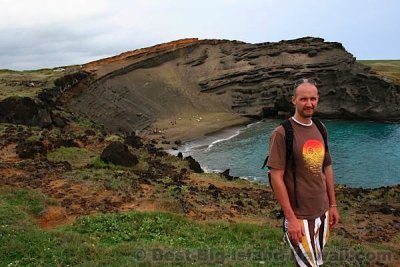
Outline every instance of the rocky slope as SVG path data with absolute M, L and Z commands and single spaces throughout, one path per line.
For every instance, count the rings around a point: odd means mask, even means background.
M 156 120 L 176 116 L 185 113 L 218 112 L 234 112 L 241 115 L 259 118 L 267 117 L 286 116 L 291 112 L 292 106 L 289 101 L 295 80 L 302 77 L 313 78 L 318 82 L 321 96 L 319 116 L 327 118 L 365 119 L 391 121 L 400 121 L 400 85 L 378 75 L 365 66 L 357 63 L 352 55 L 346 51 L 340 43 L 326 42 L 319 38 L 306 37 L 299 39 L 272 43 L 250 44 L 237 41 L 187 39 L 129 52 L 110 58 L 89 63 L 83 66 L 83 70 L 91 74 L 90 79 L 83 88 L 73 90 L 64 101 L 69 109 L 103 124 L 110 130 L 130 131 L 144 129 Z
M 0 188 L 27 188 L 40 192 L 51 199 L 51 204 L 35 217 L 39 226 L 46 229 L 65 224 L 71 223 L 80 216 L 88 214 L 130 211 L 165 211 L 175 213 L 197 221 L 210 222 L 217 221 L 236 223 L 253 223 L 269 227 L 281 227 L 281 219 L 278 206 L 270 187 L 253 183 L 230 176 L 228 172 L 220 174 L 202 174 L 198 164 L 191 158 L 174 157 L 133 135 L 127 136 L 107 135 L 99 127 L 82 122 L 80 118 L 71 115 L 68 124 L 62 128 L 43 129 L 36 127 L 0 123 Z M 371 189 L 337 187 L 337 197 L 342 219 L 341 224 L 332 233 L 337 238 L 342 238 L 350 244 L 360 244 L 376 255 L 380 252 L 390 253 L 390 262 L 377 258 L 370 259 L 370 266 L 399 266 L 400 198 L 400 185 Z M 130 157 L 136 160 L 126 161 Z
M 205 82 L 206 77 L 219 74 L 205 68 L 209 58 L 179 67 L 193 69 L 186 74 L 176 70 L 177 59 L 163 61 L 186 51 L 196 51 L 204 46 L 218 50 L 220 45 L 233 46 L 249 46 L 245 43 L 222 41 L 195 41 L 177 46 L 171 44 L 155 48 L 153 52 L 137 51 L 80 68 L 66 69 L 64 75 L 51 73 L 51 82 L 44 78 L 43 84 L 52 84 L 43 90 L 25 85 L 25 77 L 16 78 L 17 74 L 12 74 L 19 87 L 10 87 L 10 94 L 0 102 L 0 188 L 27 188 L 36 190 L 51 198 L 52 204 L 35 218 L 41 227 L 48 228 L 67 223 L 84 214 L 140 210 L 150 211 L 155 210 L 174 212 L 195 220 L 212 221 L 247 222 L 280 227 L 281 221 L 279 217 L 277 204 L 269 187 L 234 178 L 226 174 L 202 174 L 196 161 L 172 156 L 155 147 L 154 140 L 146 141 L 134 135 L 109 135 L 102 127 L 66 110 L 58 105 L 59 99 L 80 113 L 93 112 L 92 119 L 106 122 L 109 129 L 129 130 L 166 116 L 181 112 L 185 107 L 187 112 L 202 111 L 207 109 L 232 111 L 234 95 L 229 86 L 224 93 L 218 89 L 202 92 L 213 81 Z M 399 266 L 400 186 L 370 189 L 337 187 L 337 195 L 343 221 L 333 233 L 338 238 L 364 246 L 371 252 L 389 251 L 393 257 L 389 265 L 386 260 L 372 259 L 370 266 Z M 115 115 L 113 108 L 126 103 L 128 111 L 140 118 L 129 122 L 126 114 Z M 236 112 L 252 116 L 268 116 L 262 108 L 262 114 L 251 113 L 257 106 L 233 108 Z M 142 88 L 147 95 L 140 95 L 134 84 L 140 84 L 140 77 L 150 83 L 148 91 L 154 90 L 153 95 Z M 121 77 L 126 78 L 127 94 L 115 97 L 123 90 L 116 85 L 125 82 Z M 287 103 L 282 100 L 277 111 L 274 115 L 287 112 Z M 25 92 L 31 93 L 38 92 L 38 97 L 27 98 L 15 96 Z M 181 86 L 172 87 L 176 77 L 183 77 Z M 157 87 L 154 81 L 161 83 L 168 81 L 171 87 Z M 113 116 L 107 119 L 95 113 L 109 112 Z M 124 62 L 125 68 L 110 68 L 111 60 L 115 66 Z M 369 72 L 372 81 L 386 82 Z M 287 93 L 291 90 L 289 82 L 283 80 Z M 0 81 L 0 87 L 7 83 L 12 85 L 8 78 Z M 173 100 L 180 100 L 181 106 L 172 106 Z M 194 71 L 195 67 L 204 69 L 201 75 Z M 106 106 L 102 106 L 94 100 L 103 99 Z M 382 101 L 382 108 L 390 108 L 390 104 Z M 176 92 L 173 99 L 169 99 L 167 93 Z M 149 68 L 133 69 L 144 64 Z M 88 98 L 87 107 L 81 102 Z M 139 101 L 148 101 L 149 107 Z M 138 98 L 130 98 L 134 92 Z M 109 94 L 115 98 L 103 98 Z M 189 78 L 198 83 L 189 83 Z M 168 76 L 172 72 L 177 76 Z M 399 88 L 393 84 L 391 88 Z

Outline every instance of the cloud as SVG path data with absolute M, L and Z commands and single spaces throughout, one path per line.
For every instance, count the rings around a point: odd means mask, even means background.
M 398 18 L 399 2 L 392 0 L 383 0 L 378 4 L 371 0 L 357 0 L 351 1 L 343 0 L 331 1 L 309 0 L 254 0 L 250 1 L 232 0 L 205 0 L 201 1 L 181 0 L 84 0 L 34 0 L 0 0 L 0 68 L 29 69 L 60 66 L 71 64 L 80 64 L 127 51 L 177 39 L 194 37 L 203 38 L 239 40 L 254 43 L 297 38 L 307 36 L 321 37 L 328 41 L 335 41 L 343 43 L 346 49 L 359 58 L 399 58 L 398 50 L 394 44 L 399 43 Z
M 101 15 L 106 13 L 108 5 L 108 1 L 102 0 L 87 0 L 83 1 L 75 0 L 70 0 L 66 1 L 62 0 L 36 0 L 32 1 L 28 0 L 1 0 L 0 3 L 2 7 L 0 10 L 0 29 L 35 28 L 55 24 L 64 24 L 73 23 Z
M 78 64 L 86 60 L 93 58 L 97 55 L 104 53 L 104 48 L 100 47 L 96 47 L 96 42 L 107 34 L 106 30 L 96 27 L 97 23 L 101 21 L 107 16 L 108 2 L 103 0 L 93 0 L 81 1 L 75 0 L 63 1 L 55 0 L 51 1 L 43 0 L 32 1 L 20 0 L 8 1 L 10 0 L 1 0 L 1 4 L 3 8 L 0 9 L 0 68 L 23 69 L 54 67 L 61 65 Z

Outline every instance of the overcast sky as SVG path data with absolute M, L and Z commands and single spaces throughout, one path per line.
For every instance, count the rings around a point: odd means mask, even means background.
M 43 68 L 85 63 L 124 52 L 182 38 L 221 39 L 239 40 L 251 43 L 269 42 L 292 39 L 307 36 L 321 37 L 328 41 L 341 42 L 347 50 L 358 59 L 400 59 L 400 0 L 206 0 L 27 0 L 0 0 L 0 70 L 5 68 L 18 70 Z

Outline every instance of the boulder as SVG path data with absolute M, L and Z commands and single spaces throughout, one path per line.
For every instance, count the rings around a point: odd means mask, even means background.
M 21 124 L 25 125 L 43 127 L 47 127 L 51 125 L 52 121 L 50 111 L 42 104 L 37 103 L 29 97 L 8 97 L 0 102 L 0 122 L 4 123 Z
M 24 141 L 17 144 L 16 148 L 16 152 L 19 157 L 25 159 L 29 158 L 32 159 L 38 154 L 41 155 L 45 155 L 47 152 L 45 147 L 43 143 L 39 141 Z
M 57 127 L 62 128 L 66 126 L 66 122 L 65 119 L 62 118 L 57 116 L 55 116 L 52 118 L 53 124 Z
M 174 144 L 178 146 L 182 145 L 182 141 L 180 140 L 176 140 L 175 139 Z
M 198 162 L 191 156 L 185 157 L 185 160 L 188 161 L 189 164 L 189 168 L 195 172 L 196 173 L 202 173 L 204 172 L 199 163 L 200 162 Z
M 105 162 L 107 163 L 109 162 L 118 165 L 129 167 L 136 165 L 138 163 L 138 159 L 136 155 L 134 155 L 131 153 L 126 145 L 120 142 L 113 142 L 107 146 L 103 151 L 101 155 L 101 159 Z
M 143 142 L 142 142 L 140 137 L 134 134 L 136 133 L 133 132 L 125 138 L 125 144 L 129 145 L 134 148 L 139 148 L 143 147 Z
M 231 181 L 234 180 L 238 179 L 240 177 L 235 177 L 230 175 L 230 169 L 226 169 L 226 170 L 220 173 L 221 176 L 227 180 Z

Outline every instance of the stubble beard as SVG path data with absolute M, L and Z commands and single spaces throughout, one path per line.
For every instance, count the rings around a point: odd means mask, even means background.
M 302 113 L 301 115 L 306 118 L 311 118 L 313 115 L 315 111 L 313 108 L 311 109 L 307 109 L 302 111 L 301 113 Z

